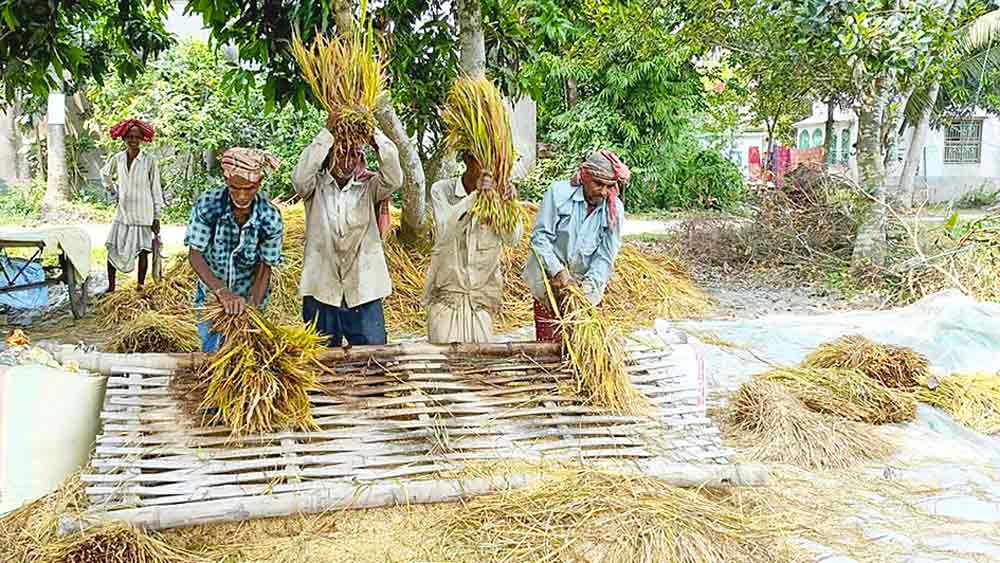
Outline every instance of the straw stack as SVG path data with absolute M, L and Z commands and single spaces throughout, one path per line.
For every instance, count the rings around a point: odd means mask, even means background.
M 508 115 L 502 101 L 499 90 L 486 78 L 463 78 L 456 79 L 449 93 L 442 115 L 446 130 L 445 143 L 449 150 L 458 153 L 469 152 L 492 176 L 495 189 L 479 193 L 470 212 L 481 221 L 505 233 L 513 232 L 525 221 L 525 213 L 518 201 L 511 180 L 511 174 L 516 157 Z
M 307 391 L 318 386 L 318 373 L 324 369 L 318 361 L 325 340 L 311 325 L 276 326 L 264 318 L 260 311 L 250 307 L 242 315 L 227 315 L 221 305 L 213 304 L 204 311 L 205 318 L 212 323 L 212 329 L 224 335 L 223 347 L 195 373 L 176 378 L 176 396 L 191 409 L 209 412 L 209 424 L 224 423 L 234 436 L 273 431 L 290 427 L 305 430 L 318 429 L 311 413 Z
M 333 157 L 335 161 L 342 160 L 351 150 L 368 144 L 375 130 L 374 111 L 379 99 L 385 92 L 385 71 L 386 63 L 367 14 L 366 2 L 362 1 L 360 23 L 351 30 L 330 39 L 318 34 L 308 48 L 304 45 L 297 31 L 293 32 L 292 51 L 303 75 L 318 103 L 329 112 L 337 117 L 332 133 L 334 138 Z
M 60 563 L 182 563 L 209 562 L 208 558 L 172 546 L 161 539 L 155 534 L 143 532 L 124 524 L 111 524 L 60 542 L 46 546 L 48 560 Z
M 916 415 L 916 401 L 911 393 L 887 387 L 856 370 L 824 368 L 779 368 L 763 374 L 762 379 L 782 384 L 798 399 L 812 411 L 862 423 L 875 424 L 898 423 L 913 420 Z
M 780 384 L 762 379 L 754 379 L 740 388 L 730 402 L 724 428 L 729 437 L 747 450 L 750 458 L 759 461 L 791 464 L 810 469 L 846 468 L 860 461 L 885 458 L 895 450 L 875 429 L 856 423 L 811 411 L 787 389 Z
M 899 389 L 913 389 L 930 376 L 928 359 L 910 348 L 877 343 L 858 335 L 848 335 L 820 346 L 806 357 L 801 366 L 807 368 L 836 368 L 857 370 L 889 387 Z
M 125 322 L 117 328 L 114 336 L 107 346 L 108 351 L 116 353 L 138 353 L 193 352 L 200 348 L 200 341 L 194 324 L 177 317 L 146 310 L 134 318 Z
M 941 380 L 933 389 L 925 386 L 918 389 L 916 394 L 919 401 L 938 407 L 949 413 L 960 423 L 974 430 L 988 434 L 1000 434 L 1000 373 L 978 373 L 976 374 L 954 374 Z

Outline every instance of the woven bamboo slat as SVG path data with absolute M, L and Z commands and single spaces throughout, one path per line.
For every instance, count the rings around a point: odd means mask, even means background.
M 642 416 L 621 416 L 590 406 L 573 392 L 575 380 L 547 348 L 516 345 L 491 346 L 469 356 L 470 349 L 409 344 L 366 351 L 341 352 L 334 373 L 320 376 L 321 388 L 309 393 L 319 431 L 305 432 L 291 430 L 233 438 L 224 427 L 208 427 L 185 411 L 175 399 L 185 388 L 172 376 L 187 360 L 170 355 L 102 357 L 89 363 L 113 367 L 101 416 L 104 424 L 90 469 L 83 476 L 93 515 L 142 522 L 154 512 L 171 514 L 210 502 L 257 503 L 251 499 L 269 495 L 322 494 L 343 486 L 411 479 L 463 467 L 464 463 L 510 460 L 572 460 L 588 463 L 696 464 L 707 467 L 727 467 L 729 452 L 720 445 L 719 433 L 696 404 L 699 390 L 678 371 L 670 349 L 630 345 L 629 373 L 633 381 L 649 400 L 650 410 Z M 723 473 L 695 469 L 683 479 Z

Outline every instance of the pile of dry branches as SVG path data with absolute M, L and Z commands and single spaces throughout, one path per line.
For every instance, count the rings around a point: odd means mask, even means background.
M 685 246 L 688 252 L 711 265 L 745 271 L 767 267 L 789 267 L 805 271 L 820 263 L 845 263 L 849 261 L 864 205 L 858 189 L 850 180 L 804 163 L 787 175 L 782 188 L 763 187 L 756 191 L 752 217 L 748 221 L 720 220 L 713 221 L 697 220 L 688 221 L 685 226 Z

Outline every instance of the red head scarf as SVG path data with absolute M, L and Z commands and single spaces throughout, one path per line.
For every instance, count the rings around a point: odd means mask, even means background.
M 143 137 L 142 141 L 146 143 L 151 143 L 155 135 L 155 131 L 152 125 L 138 119 L 126 119 L 113 126 L 110 130 L 110 135 L 112 139 L 123 139 L 131 127 L 135 126 L 139 128 Z

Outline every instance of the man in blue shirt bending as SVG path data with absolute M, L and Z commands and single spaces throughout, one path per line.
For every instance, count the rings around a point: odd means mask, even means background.
M 532 254 L 525 265 L 523 277 L 533 293 L 536 340 L 558 342 L 560 338 L 555 312 L 550 308 L 544 281 L 546 277 L 556 292 L 570 285 L 578 285 L 595 306 L 601 301 L 621 245 L 624 208 L 618 193 L 631 176 L 628 168 L 612 151 L 600 150 L 593 153 L 582 162 L 570 181 L 560 181 L 551 185 L 541 203 L 531 235 Z M 543 263 L 539 266 L 536 253 Z

